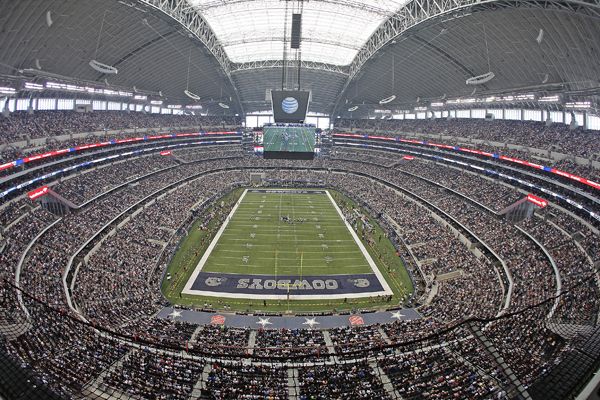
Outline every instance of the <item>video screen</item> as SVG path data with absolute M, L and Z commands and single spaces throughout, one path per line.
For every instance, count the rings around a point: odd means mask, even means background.
M 302 123 L 305 121 L 310 95 L 309 91 L 276 90 L 275 90 L 271 90 L 271 95 L 274 120 L 275 123 Z
M 263 127 L 261 149 L 265 158 L 312 159 L 316 153 L 318 153 L 316 129 L 314 125 L 295 125 L 291 124 L 287 125 L 266 125 Z

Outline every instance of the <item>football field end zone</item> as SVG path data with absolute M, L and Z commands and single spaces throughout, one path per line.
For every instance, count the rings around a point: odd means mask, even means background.
M 328 190 L 322 189 L 245 189 L 211 242 L 182 290 L 182 294 L 189 295 L 237 299 L 286 300 L 350 299 L 393 295 L 393 292 L 368 252 L 350 225 L 346 220 L 338 206 Z M 214 273 L 203 273 L 202 269 L 239 206 L 249 191 L 263 193 L 296 192 L 300 194 L 313 193 L 326 194 L 339 216 L 350 233 L 356 244 L 369 265 L 373 273 L 376 279 L 374 286 L 381 290 L 371 291 L 354 290 L 327 294 L 293 294 L 297 289 L 290 289 L 289 294 L 253 294 L 211 290 L 198 290 L 193 287 L 202 287 L 196 282 L 201 275 L 220 275 L 224 277 L 242 275 L 240 274 Z M 352 280 L 356 274 L 344 274 L 335 276 Z M 255 275 L 245 274 L 245 278 L 252 280 Z M 335 279 L 332 275 L 322 275 L 323 280 L 329 277 Z M 371 283 L 369 278 L 364 274 L 359 279 L 367 279 Z

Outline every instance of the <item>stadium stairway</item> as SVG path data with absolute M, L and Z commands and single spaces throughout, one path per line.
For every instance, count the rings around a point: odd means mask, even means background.
M 200 378 L 196 383 L 193 388 L 189 400 L 195 400 L 205 398 L 203 393 L 206 391 L 206 382 L 208 381 L 209 375 L 212 369 L 212 363 L 208 363 L 204 366 L 202 374 Z
M 125 362 L 134 354 L 139 350 L 136 349 L 132 349 L 118 360 L 114 362 L 111 366 L 106 369 L 90 382 L 84 386 L 81 392 L 84 398 L 112 399 L 113 398 L 126 399 L 130 397 L 119 392 L 112 388 L 106 386 L 103 382 L 105 377 L 111 373 L 112 371 L 120 369 Z
M 335 353 L 335 348 L 330 336 L 329 332 L 324 330 L 323 333 L 324 340 L 327 347 L 328 353 L 334 355 Z
M 430 290 L 427 293 L 427 297 L 423 303 L 424 306 L 430 305 L 433 300 L 437 294 L 439 289 L 439 285 L 437 281 L 434 281 L 431 286 Z
M 289 400 L 297 400 L 300 396 L 300 388 L 298 378 L 298 368 L 287 368 L 288 380 L 288 396 Z
M 385 331 L 382 327 L 379 327 L 378 330 L 383 340 L 388 344 L 392 344 L 392 342 Z
M 257 331 L 253 330 L 252 330 L 249 335 L 247 347 L 248 349 L 248 354 L 252 355 L 253 353 L 254 355 L 254 349 L 256 345 L 256 343 Z
M 390 379 L 380 366 L 378 365 L 376 361 L 370 361 L 369 364 L 374 371 L 375 375 L 379 377 L 382 383 L 385 390 L 391 399 L 404 399 L 400 395 L 395 389 Z
M 511 386 L 507 388 L 508 392 L 510 398 L 516 398 L 526 400 L 532 400 L 532 398 L 523 385 L 505 361 L 492 343 L 485 335 L 476 324 L 468 324 L 469 327 L 474 337 L 487 351 L 493 358 L 499 368 L 501 368 L 505 376 L 509 379 Z

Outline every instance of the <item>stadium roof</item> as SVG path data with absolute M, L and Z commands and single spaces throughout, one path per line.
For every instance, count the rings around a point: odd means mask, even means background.
M 405 109 L 417 103 L 473 94 L 478 96 L 523 91 L 598 94 L 600 89 L 600 0 L 520 0 L 423 0 L 312 0 L 303 2 L 302 58 L 301 88 L 313 90 L 310 111 L 339 115 L 358 105 L 355 117 L 368 115 L 383 98 L 395 95 L 395 100 L 382 106 L 390 110 Z M 205 111 L 212 113 L 246 113 L 271 108 L 265 91 L 281 87 L 284 21 L 284 13 L 300 12 L 298 2 L 273 0 L 48 0 L 0 0 L 0 84 L 20 86 L 24 79 L 39 82 L 54 74 L 98 84 L 160 92 L 167 103 L 194 103 L 183 91 L 187 89 L 198 95 Z M 116 75 L 99 73 L 88 65 L 92 58 L 119 69 Z M 467 85 L 465 80 L 492 71 L 495 79 L 480 85 Z M 228 104 L 230 109 L 219 108 L 219 103 Z

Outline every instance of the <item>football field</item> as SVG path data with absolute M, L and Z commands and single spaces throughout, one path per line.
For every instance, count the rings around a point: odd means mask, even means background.
M 353 298 L 393 294 L 367 250 L 343 216 L 341 211 L 327 190 L 272 189 L 247 189 L 242 195 L 202 256 L 183 290 L 183 294 L 234 298 L 279 299 Z
M 293 152 L 314 152 L 315 144 L 315 127 L 280 127 L 266 126 L 263 130 L 263 139 L 264 151 Z

